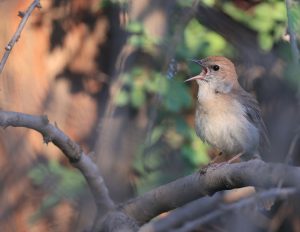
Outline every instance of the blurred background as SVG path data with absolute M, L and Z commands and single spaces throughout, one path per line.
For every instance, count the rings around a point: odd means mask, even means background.
M 45 115 L 85 150 L 99 166 L 114 200 L 121 202 L 155 187 L 195 171 L 209 162 L 216 152 L 198 139 L 194 131 L 194 109 L 197 90 L 196 83 L 183 83 L 185 79 L 200 72 L 200 68 L 188 61 L 193 58 L 201 58 L 211 55 L 223 55 L 233 60 L 236 65 L 241 85 L 256 96 L 261 106 L 270 136 L 271 148 L 262 154 L 264 161 L 286 162 L 288 153 L 294 165 L 300 164 L 300 145 L 298 141 L 299 125 L 299 96 L 300 78 L 299 60 L 293 60 L 288 29 L 287 12 L 291 20 L 291 28 L 296 32 L 299 43 L 300 27 L 300 5 L 295 3 L 288 12 L 284 1 L 278 0 L 205 0 L 201 1 L 187 0 L 41 0 L 42 8 L 34 10 L 0 77 L 0 109 L 39 115 Z M 2 231 L 82 231 L 92 223 L 95 212 L 94 202 L 81 174 L 69 165 L 68 161 L 54 145 L 43 143 L 41 135 L 31 130 L 20 128 L 7 128 L 0 131 L 0 227 Z M 2 52 L 15 31 L 19 22 L 18 11 L 25 10 L 32 1 L 0 0 L 0 45 Z

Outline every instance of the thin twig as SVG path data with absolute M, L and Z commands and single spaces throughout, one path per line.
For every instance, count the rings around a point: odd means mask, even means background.
M 0 65 L 0 75 L 10 54 L 15 44 L 19 39 L 22 31 L 25 26 L 26 23 L 33 10 L 36 8 L 41 8 L 41 5 L 39 0 L 34 0 L 25 12 L 19 12 L 18 16 L 22 18 L 21 22 L 20 22 L 18 27 L 15 33 L 12 38 L 6 46 L 5 49 L 6 50 L 1 60 Z
M 246 207 L 257 203 L 258 200 L 267 200 L 271 198 L 281 199 L 285 199 L 289 196 L 297 193 L 297 190 L 295 188 L 291 188 L 279 189 L 275 188 L 277 189 L 273 189 L 267 190 L 263 192 L 258 193 L 253 196 L 250 197 L 242 200 L 236 203 L 225 205 L 206 215 L 193 221 L 187 223 L 182 227 L 176 230 L 172 230 L 175 232 L 184 232 L 193 231 L 201 226 L 210 222 L 215 219 L 220 217 L 225 214 L 227 214 L 228 215 L 230 211 L 232 211 Z
M 297 45 L 297 41 L 296 34 L 293 28 L 291 14 L 290 10 L 291 10 L 292 5 L 292 1 L 291 0 L 287 0 L 285 1 L 286 3 L 287 14 L 288 22 L 288 32 L 290 36 L 291 52 L 292 52 L 293 60 L 294 64 L 298 64 L 299 62 L 299 56 L 300 58 L 299 50 Z
M 296 132 L 296 134 L 292 140 L 289 148 L 288 153 L 285 159 L 285 163 L 288 164 L 293 164 L 294 159 L 293 155 L 298 141 L 300 137 L 300 128 L 298 128 Z
M 16 112 L 0 111 L 0 125 L 4 128 L 11 126 L 16 127 L 23 127 L 35 130 L 42 134 L 45 143 L 51 142 L 57 146 L 69 159 L 71 163 L 74 167 L 78 168 L 84 176 L 88 184 L 96 202 L 98 210 L 105 211 L 114 208 L 114 203 L 111 199 L 109 195 L 108 190 L 100 173 L 98 166 L 81 150 L 80 146 L 73 141 L 66 135 L 55 125 L 49 123 L 47 116 L 35 116 Z

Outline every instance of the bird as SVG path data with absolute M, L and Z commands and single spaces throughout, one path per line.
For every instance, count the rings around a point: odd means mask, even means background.
M 238 76 L 234 64 L 228 58 L 221 56 L 210 56 L 200 60 L 191 60 L 202 67 L 202 71 L 197 75 L 186 80 L 187 81 L 195 80 L 198 85 L 198 89 L 195 119 L 195 128 L 197 136 L 204 142 L 209 144 L 218 150 L 221 154 L 225 154 L 230 157 L 242 157 L 241 160 L 246 160 L 260 157 L 261 150 L 269 144 L 267 129 L 261 115 L 261 111 L 257 101 L 254 96 L 242 88 L 238 81 Z

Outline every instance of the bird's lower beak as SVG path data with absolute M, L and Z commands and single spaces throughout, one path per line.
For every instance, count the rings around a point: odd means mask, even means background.
M 204 80 L 204 76 L 200 74 L 199 75 L 192 77 L 184 81 L 185 82 L 191 81 L 194 80 Z

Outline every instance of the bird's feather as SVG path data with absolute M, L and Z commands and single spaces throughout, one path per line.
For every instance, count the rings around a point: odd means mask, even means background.
M 245 107 L 245 111 L 247 119 L 252 123 L 259 129 L 260 133 L 260 139 L 259 150 L 263 149 L 264 148 L 268 148 L 270 145 L 267 129 L 263 120 L 261 116 L 261 112 L 258 103 L 254 97 L 243 89 L 239 88 L 234 90 L 233 89 L 232 93 L 238 95 L 239 97 L 235 98 L 239 100 L 241 104 Z

